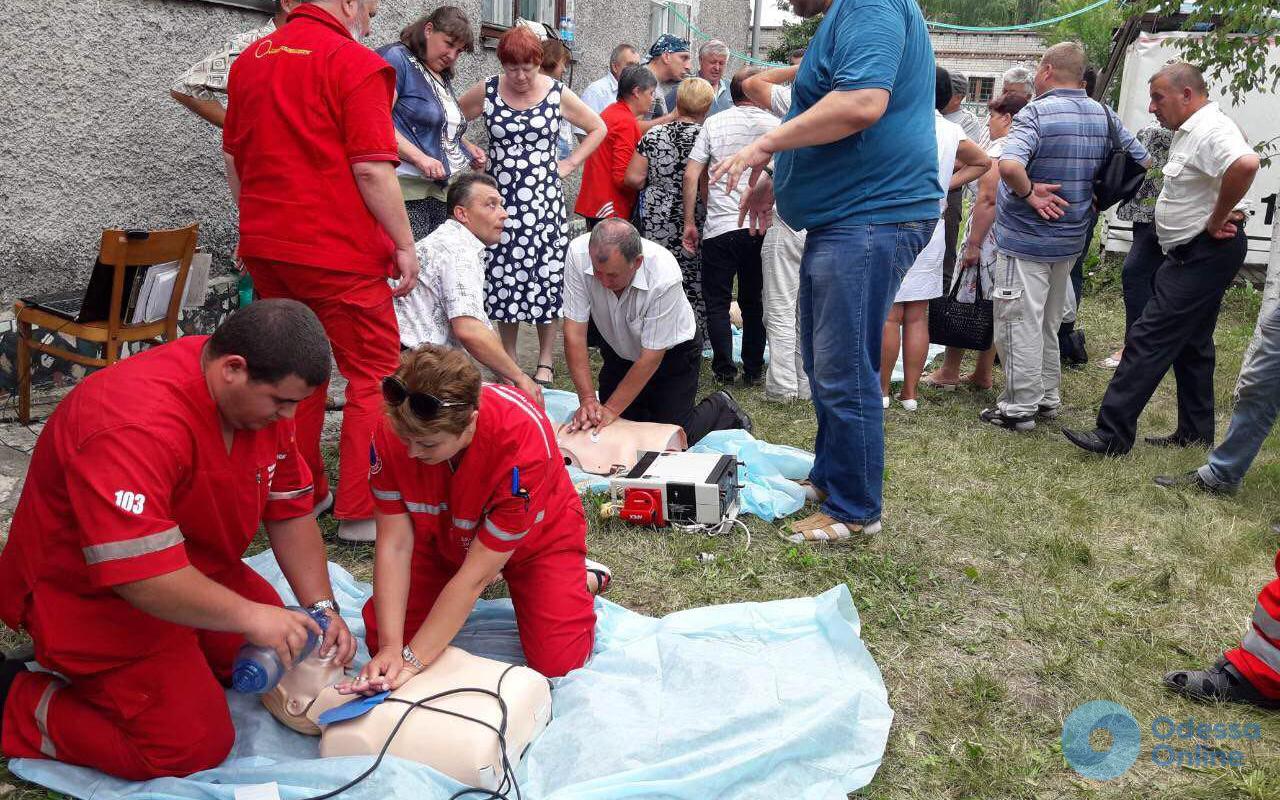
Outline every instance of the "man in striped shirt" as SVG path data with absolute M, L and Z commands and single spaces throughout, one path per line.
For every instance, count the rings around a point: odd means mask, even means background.
M 1036 426 L 1036 417 L 1056 417 L 1060 404 L 1061 368 L 1057 332 L 1062 321 L 1072 266 L 1084 248 L 1093 219 L 1093 182 L 1110 151 L 1110 130 L 1113 125 L 1120 143 L 1137 160 L 1147 164 L 1150 155 L 1110 110 L 1090 98 L 1080 87 L 1085 67 L 1085 53 L 1079 43 L 1065 42 L 1048 48 L 1035 75 L 1036 98 L 1015 117 L 1001 157 L 995 233 L 999 256 L 994 268 L 995 345 L 1006 375 L 1005 387 L 996 405 L 979 413 L 982 420 L 1011 430 L 1028 431 Z

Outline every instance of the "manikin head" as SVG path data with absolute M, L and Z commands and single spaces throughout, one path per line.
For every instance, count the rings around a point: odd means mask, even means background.
M 1082 83 L 1087 62 L 1084 50 L 1079 43 L 1067 41 L 1051 46 L 1045 53 L 1037 69 L 1034 80 L 1034 86 L 1037 96 L 1050 90 L 1063 88 L 1078 89 Z
M 589 254 L 592 264 L 594 277 L 607 289 L 619 295 L 628 287 L 643 264 L 643 246 L 639 233 L 628 221 L 618 218 L 609 218 L 599 222 L 592 231 L 589 242 Z
M 1185 62 L 1176 61 L 1166 65 L 1149 80 L 1150 105 L 1149 110 L 1166 129 L 1178 130 L 1184 122 L 1209 102 L 1207 87 L 1202 74 L 1197 68 Z
M 729 55 L 729 48 L 723 41 L 712 39 L 701 45 L 698 51 L 698 76 L 709 82 L 713 86 L 718 86 L 723 78 Z
M 634 46 L 628 43 L 619 43 L 613 50 L 610 57 L 610 71 L 616 80 L 626 67 L 640 65 L 640 55 Z
M 407 398 L 394 403 L 384 387 L 384 405 L 393 430 L 406 446 L 411 457 L 429 464 L 439 464 L 451 459 L 470 444 L 476 432 L 481 386 L 480 373 L 465 350 L 443 346 L 427 344 L 402 354 L 400 366 L 392 377 L 407 390 Z M 433 408 L 435 413 L 423 414 Z M 430 400 L 420 402 L 424 396 Z
M 487 247 L 500 243 L 505 222 L 509 216 L 506 210 L 495 179 L 484 172 L 469 172 L 457 178 L 450 186 L 446 197 L 447 215 L 465 227 Z
M 330 347 L 322 326 L 315 314 L 303 304 L 292 300 L 274 299 L 257 301 L 229 316 L 207 341 L 202 354 L 202 364 L 208 388 L 225 426 L 233 430 L 258 430 L 280 419 L 292 418 L 300 402 L 308 397 L 330 377 Z
M 378 12 L 380 0 L 300 0 L 319 6 L 327 11 L 345 26 L 354 38 L 359 41 L 368 36 L 371 31 L 371 22 Z

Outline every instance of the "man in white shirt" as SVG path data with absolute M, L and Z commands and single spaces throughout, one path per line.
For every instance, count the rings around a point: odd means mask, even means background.
M 1238 208 L 1260 167 L 1260 160 L 1234 122 L 1209 100 L 1201 71 L 1185 62 L 1172 62 L 1150 78 L 1150 110 L 1165 127 L 1174 131 L 1154 216 L 1157 237 L 1166 257 L 1154 276 L 1154 295 L 1126 336 L 1124 356 L 1106 391 L 1094 431 L 1062 431 L 1073 444 L 1097 454 L 1116 455 L 1127 453 L 1135 441 L 1138 417 L 1170 367 L 1177 381 L 1178 423 L 1172 435 L 1146 438 L 1147 443 L 1167 447 L 1210 446 L 1214 439 L 1214 333 L 1223 295 L 1243 263 L 1247 250 L 1243 212 Z
M 569 430 L 598 429 L 619 419 L 681 425 L 691 445 L 713 430 L 736 428 L 751 430 L 751 421 L 728 392 L 717 391 L 695 405 L 701 354 L 694 313 L 683 289 L 682 272 L 674 256 L 656 243 L 642 238 L 630 223 L 617 217 L 601 220 L 592 231 L 573 240 L 567 250 L 564 284 L 564 345 L 566 360 L 581 403 Z M 593 383 L 587 349 L 590 332 L 591 344 L 598 346 L 604 363 L 598 376 L 599 393 Z
M 634 46 L 628 43 L 620 43 L 613 50 L 610 57 L 609 72 L 589 85 L 580 95 L 580 99 L 589 107 L 598 114 L 617 100 L 618 86 L 618 77 L 626 67 L 640 65 L 640 57 Z M 586 135 L 581 129 L 575 128 L 575 134 Z
M 418 283 L 408 295 L 393 300 L 403 349 L 412 349 L 424 344 L 443 345 L 463 349 L 502 379 L 523 390 L 541 404 L 541 389 L 509 356 L 491 326 L 485 310 L 486 248 L 500 241 L 507 214 L 495 180 L 489 174 L 472 172 L 458 177 L 450 186 L 446 199 L 447 220 L 415 245 L 421 268 Z
M 290 12 L 299 5 L 302 0 L 275 0 L 276 12 L 271 21 L 264 25 L 236 36 L 224 42 L 220 48 L 192 66 L 174 81 L 169 94 L 174 100 L 219 129 L 223 127 L 226 111 L 218 97 L 226 95 L 227 83 L 232 63 L 250 44 L 268 36 L 278 27 L 284 24 Z
M 737 370 L 733 357 L 729 313 L 735 277 L 743 323 L 742 354 L 744 385 L 758 384 L 764 370 L 765 331 L 763 317 L 761 250 L 764 236 L 753 234 L 740 219 L 739 208 L 743 185 L 729 192 L 726 181 L 713 182 L 708 188 L 707 216 L 700 236 L 694 217 L 698 187 L 703 174 L 781 124 L 777 116 L 753 103 L 742 86 L 756 71 L 743 69 L 734 76 L 729 87 L 735 107 L 706 120 L 688 157 L 683 186 L 685 211 L 683 247 L 694 253 L 701 242 L 703 282 L 708 337 L 713 351 L 712 371 L 720 382 L 733 383 Z

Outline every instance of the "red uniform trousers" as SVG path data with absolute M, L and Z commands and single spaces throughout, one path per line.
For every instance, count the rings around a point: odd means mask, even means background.
M 383 412 L 379 382 L 399 366 L 399 333 L 388 283 L 383 278 L 248 257 L 244 261 L 258 291 L 263 298 L 287 298 L 302 302 L 315 312 L 328 335 L 340 373 L 348 380 L 339 449 L 339 479 L 334 514 L 338 519 L 368 519 L 374 515 L 368 480 L 369 457 L 374 429 Z M 327 495 L 329 488 L 320 448 L 325 409 L 327 383 L 299 405 L 295 418 L 299 451 L 312 472 L 317 503 Z
M 57 628 L 31 630 L 39 663 L 68 677 L 68 683 L 46 673 L 19 674 L 5 703 L 2 750 L 9 757 L 50 758 L 89 767 L 129 780 L 145 780 L 161 776 L 183 776 L 220 765 L 232 748 L 235 734 L 222 684 L 229 683 L 234 656 L 245 640 L 242 635 L 195 630 L 156 619 L 111 660 L 102 659 L 101 669 L 86 668 L 83 647 L 92 640 L 94 620 L 90 617 L 60 620 Z M 239 561 L 230 570 L 209 577 L 252 601 L 280 606 L 282 601 L 269 583 Z M 154 649 L 139 656 L 133 643 L 147 642 Z M 98 653 L 110 647 L 110 643 L 92 642 Z
M 1261 694 L 1269 698 L 1280 699 L 1280 553 L 1277 553 L 1275 564 L 1278 577 L 1265 586 L 1259 595 L 1249 628 L 1240 647 L 1225 653 L 1226 657 L 1253 685 Z
M 530 667 L 546 677 L 559 677 L 583 665 L 591 654 L 595 630 L 594 598 L 586 588 L 585 553 L 582 549 L 567 548 L 538 556 L 504 568 L 503 573 L 513 603 L 521 645 Z M 424 548 L 416 551 L 413 562 L 403 641 L 407 644 L 418 631 L 444 587 L 459 569 L 442 558 L 419 557 Z M 373 655 L 379 649 L 375 602 L 371 597 L 363 608 L 368 650 Z

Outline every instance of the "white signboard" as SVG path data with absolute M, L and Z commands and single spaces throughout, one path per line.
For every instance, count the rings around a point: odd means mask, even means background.
M 1148 81 L 1167 61 L 1181 57 L 1174 40 L 1182 37 L 1200 35 L 1178 32 L 1153 34 L 1144 33 L 1128 48 L 1125 59 L 1118 111 L 1126 126 L 1135 133 L 1147 124 L 1155 124 L 1155 117 L 1149 113 Z M 1266 265 L 1268 258 L 1273 223 L 1279 211 L 1277 194 L 1280 189 L 1280 155 L 1258 173 L 1246 198 L 1250 203 L 1250 217 L 1246 225 L 1249 247 L 1246 263 Z M 1210 95 L 1237 124 L 1251 143 L 1256 144 L 1280 137 L 1280 96 L 1256 90 L 1245 95 L 1237 103 L 1210 81 Z M 1132 223 L 1116 219 L 1113 209 L 1108 215 L 1108 234 L 1106 249 L 1126 253 L 1132 238 Z M 1274 65 L 1280 62 L 1280 46 L 1273 46 L 1268 56 L 1268 64 Z

